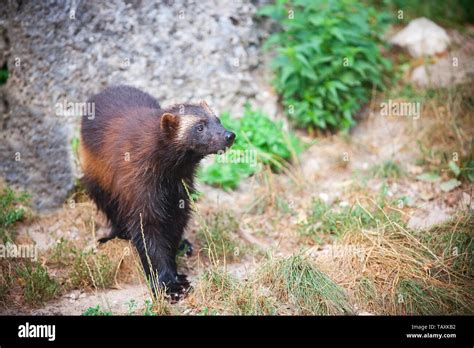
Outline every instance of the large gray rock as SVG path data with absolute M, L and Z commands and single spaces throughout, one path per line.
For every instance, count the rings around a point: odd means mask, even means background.
M 60 205 L 72 188 L 77 172 L 71 149 L 71 140 L 77 136 L 80 117 L 67 117 L 57 114 L 57 105 L 67 102 L 83 103 L 93 94 L 110 85 L 129 84 L 147 91 L 156 97 L 162 105 L 206 99 L 218 112 L 227 110 L 238 114 L 247 98 L 270 112 L 276 98 L 267 92 L 259 93 L 265 85 L 261 80 L 261 62 L 257 51 L 263 36 L 253 16 L 257 8 L 248 0 L 155 1 L 77 1 L 31 0 L 19 2 L 12 1 L 0 4 L 0 48 L 4 47 L 0 54 L 0 61 L 7 60 L 10 74 L 7 84 L 0 88 L 0 175 L 13 185 L 27 188 L 31 192 L 36 208 L 47 209 Z
M 474 80 L 474 62 L 472 59 L 472 48 L 471 53 L 467 54 L 466 50 L 463 49 L 453 52 L 445 56 L 434 63 L 429 65 L 421 65 L 415 68 L 412 73 L 410 78 L 412 82 L 421 87 L 447 87 L 468 82 Z
M 474 61 L 472 57 L 474 54 L 474 41 L 472 38 L 472 31 L 462 34 L 455 30 L 450 30 L 449 35 L 454 49 L 441 57 L 436 57 L 431 64 L 421 65 L 415 68 L 412 72 L 410 78 L 413 83 L 421 87 L 433 87 L 431 88 L 447 87 L 459 84 L 469 83 L 470 81 L 474 81 Z
M 450 43 L 450 38 L 444 29 L 428 19 L 423 17 L 412 20 L 407 26 L 392 37 L 389 41 L 391 44 L 399 46 L 407 50 L 411 56 L 416 57 L 428 56 L 442 53 L 447 50 Z

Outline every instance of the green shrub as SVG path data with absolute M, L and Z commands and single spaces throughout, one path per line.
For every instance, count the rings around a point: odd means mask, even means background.
M 227 153 L 216 156 L 214 163 L 202 169 L 199 174 L 201 180 L 207 184 L 219 186 L 226 190 L 236 188 L 242 179 L 251 175 L 261 169 L 263 165 L 268 165 L 275 171 L 279 171 L 285 163 L 301 153 L 303 148 L 299 140 L 291 133 L 284 131 L 282 122 L 275 122 L 261 111 L 252 109 L 250 105 L 246 105 L 243 116 L 239 118 L 232 118 L 229 113 L 222 114 L 220 118 L 223 125 L 237 134 L 235 143 Z
M 347 0 L 334 1 L 312 0 L 295 0 L 291 1 L 279 0 L 273 5 L 265 6 L 259 10 L 260 15 L 270 16 L 280 24 L 281 30 L 271 35 L 265 46 L 275 48 L 276 56 L 273 61 L 273 68 L 276 75 L 274 82 L 275 87 L 280 94 L 289 118 L 293 120 L 297 126 L 310 129 L 317 128 L 333 130 L 337 129 L 348 130 L 354 123 L 353 116 L 369 99 L 373 85 L 382 88 L 382 72 L 391 66 L 390 62 L 382 57 L 378 45 L 388 18 L 384 13 L 376 12 L 374 8 Z

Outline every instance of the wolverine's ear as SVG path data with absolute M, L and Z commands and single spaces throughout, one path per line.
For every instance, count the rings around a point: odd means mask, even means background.
M 213 114 L 212 111 L 209 106 L 205 100 L 201 100 L 200 105 L 200 106 L 204 108 L 208 113 Z
M 171 113 L 163 113 L 161 117 L 161 129 L 165 130 L 166 131 L 170 131 L 177 130 L 177 129 L 179 125 L 179 117 Z

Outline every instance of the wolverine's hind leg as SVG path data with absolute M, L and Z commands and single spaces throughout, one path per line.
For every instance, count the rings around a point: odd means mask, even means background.
M 100 243 L 104 243 L 112 239 L 117 238 L 124 239 L 128 240 L 129 238 L 127 234 L 126 235 L 126 230 L 117 215 L 118 205 L 115 200 L 111 199 L 105 208 L 104 211 L 111 225 L 111 230 L 108 236 L 99 239 L 98 242 Z
M 85 175 L 81 180 L 81 181 L 92 200 L 95 202 L 99 210 L 103 212 L 106 216 L 111 225 L 111 231 L 109 235 L 98 240 L 100 243 L 104 243 L 111 239 L 118 237 L 124 239 L 128 239 L 124 229 L 120 220 L 117 214 L 118 205 L 114 199 L 104 190 L 100 186 L 95 179 L 89 176 Z
M 112 239 L 117 238 L 128 240 L 129 238 L 125 236 L 119 231 L 115 231 L 113 227 L 109 235 L 98 239 L 98 242 L 102 244 Z

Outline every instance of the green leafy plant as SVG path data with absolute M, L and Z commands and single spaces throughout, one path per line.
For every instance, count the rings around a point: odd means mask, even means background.
M 462 185 L 462 181 L 460 180 L 464 179 L 471 182 L 474 181 L 474 160 L 468 158 L 466 159 L 460 159 L 460 166 L 453 160 L 449 161 L 446 165 L 439 165 L 432 170 L 423 173 L 417 176 L 417 180 L 428 182 L 438 183 L 441 182 L 439 185 L 440 189 L 444 192 L 449 192 Z M 443 171 L 447 171 L 450 176 L 450 178 L 442 182 L 441 183 L 442 178 L 439 173 Z
M 145 307 L 143 311 L 143 316 L 157 316 L 157 315 L 153 310 L 153 303 L 151 300 L 147 299 L 145 301 Z
M 474 182 L 474 159 L 471 159 L 466 165 L 465 172 L 464 174 L 467 179 L 472 182 Z
M 31 304 L 38 304 L 52 299 L 59 291 L 59 284 L 52 278 L 51 278 L 46 269 L 40 263 L 26 263 L 26 264 L 19 266 L 17 270 L 18 275 L 21 280 L 20 283 L 23 284 L 23 291 L 25 300 Z
M 101 308 L 100 305 L 95 306 L 97 307 L 90 307 L 85 311 L 81 314 L 84 316 L 111 316 L 113 315 L 111 311 L 106 311 Z
M 301 153 L 303 149 L 303 145 L 295 135 L 284 130 L 282 122 L 275 122 L 260 110 L 256 110 L 246 104 L 242 118 L 232 118 L 229 113 L 223 113 L 220 118 L 223 125 L 237 134 L 234 145 L 228 152 L 217 156 L 214 163 L 202 169 L 199 174 L 202 181 L 211 185 L 219 186 L 226 190 L 236 188 L 242 179 L 251 175 L 258 171 L 264 166 L 269 166 L 275 171 L 281 170 L 287 162 Z
M 258 13 L 271 17 L 280 24 L 281 30 L 271 35 L 265 46 L 274 48 L 276 55 L 273 61 L 273 68 L 276 75 L 274 85 L 281 96 L 289 118 L 298 126 L 306 128 L 337 129 L 348 130 L 354 123 L 353 116 L 369 99 L 372 86 L 383 87 L 382 77 L 384 70 L 391 68 L 391 63 L 382 57 L 378 44 L 389 17 L 384 12 L 378 12 L 372 7 L 347 0 L 333 1 L 311 0 L 278 0 L 275 4 L 262 7 Z
M 25 214 L 25 205 L 27 205 L 29 199 L 29 195 L 25 193 L 21 193 L 17 194 L 11 189 L 7 187 L 0 191 L 0 240 L 5 243 L 9 241 L 12 243 L 11 228 L 14 223 L 23 219 Z

